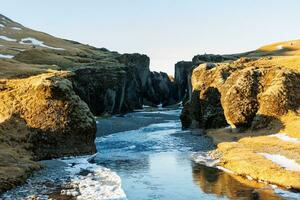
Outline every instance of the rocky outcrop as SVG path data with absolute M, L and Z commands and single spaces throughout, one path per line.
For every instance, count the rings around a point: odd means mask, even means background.
M 148 88 L 149 88 L 144 99 L 148 102 L 152 102 L 156 104 L 156 105 L 161 104 L 163 107 L 173 105 L 177 103 L 178 101 L 177 89 L 177 85 L 175 83 L 168 75 L 168 74 L 161 72 L 151 72 L 151 74 L 149 78 L 148 79 Z
M 242 59 L 228 63 L 216 64 L 208 63 L 200 65 L 193 71 L 192 79 L 193 93 L 199 93 L 199 98 L 192 99 L 190 103 L 186 104 L 185 110 L 182 114 L 183 124 L 187 127 L 191 126 L 193 120 L 197 121 L 198 127 L 209 128 L 215 128 L 229 125 L 234 128 L 259 128 L 266 127 L 270 122 L 275 120 L 286 114 L 290 111 L 297 112 L 299 108 L 300 96 L 300 74 L 296 71 L 284 68 L 273 66 L 266 66 L 260 65 L 261 60 L 269 58 L 262 58 L 258 60 L 248 59 Z M 197 110 L 197 117 L 189 114 L 192 110 Z
M 185 102 L 190 99 L 192 91 L 191 80 L 192 71 L 194 67 L 193 63 L 189 61 L 181 61 L 175 64 L 175 81 L 178 86 L 178 98 L 184 102 Z
M 26 79 L 3 81 L 1 85 L 3 89 L 0 91 L 1 105 L 1 119 L 9 119 L 10 116 L 17 114 L 21 119 L 25 121 L 27 126 L 33 131 L 28 139 L 33 146 L 32 149 L 37 160 L 71 155 L 88 154 L 96 151 L 94 143 L 96 128 L 95 121 L 87 105 L 74 93 L 72 83 L 65 78 L 71 75 L 67 72 L 57 72 L 36 76 Z
M 209 63 L 211 62 L 216 63 L 239 59 L 238 58 L 238 56 L 230 55 L 225 55 L 205 54 L 201 54 L 203 55 L 198 55 L 194 56 L 191 62 L 189 61 L 181 61 L 175 64 L 175 82 L 177 83 L 178 87 L 178 96 L 179 100 L 182 100 L 184 104 L 191 99 L 192 95 L 192 86 L 191 81 L 193 69 L 197 67 L 199 65 L 205 63 Z
M 127 80 L 126 76 L 126 72 L 124 70 L 125 66 L 119 64 L 114 64 L 113 68 L 108 66 L 106 67 L 102 66 L 96 67 L 83 67 L 79 69 L 73 71 L 75 75 L 70 77 L 74 87 L 74 90 L 79 97 L 86 102 L 89 107 L 91 111 L 94 115 L 100 115 L 104 113 L 120 113 L 125 110 L 124 106 L 125 92 L 125 88 Z
M 148 84 L 148 80 L 151 73 L 150 72 L 149 66 L 150 64 L 150 60 L 148 56 L 135 53 L 136 54 L 124 54 L 117 58 L 118 59 L 120 63 L 124 64 L 126 67 L 126 75 L 125 94 L 124 107 L 126 107 L 125 111 L 126 110 L 132 111 L 133 110 L 142 108 L 143 104 L 143 98 L 147 95 L 147 91 L 152 89 L 151 88 L 147 88 Z M 156 102 L 151 102 L 155 105 L 156 105 Z
M 141 109 L 145 105 L 156 106 L 160 104 L 167 106 L 178 103 L 177 86 L 166 73 L 151 72 L 149 68 L 150 60 L 148 56 L 139 54 L 124 54 L 120 55 L 110 62 L 99 62 L 92 66 L 81 67 L 77 69 L 71 70 L 76 74 L 69 79 L 73 82 L 75 92 L 86 102 L 94 115 L 101 115 L 105 113 L 109 114 L 124 113 L 132 111 L 135 109 Z
M 54 72 L 24 79 L 6 80 L 1 79 L 0 86 L 0 134 L 0 148 L 5 148 L 5 151 L 0 151 L 1 164 L 6 168 L 5 173 L 1 169 L 0 180 L 0 191 L 6 190 L 23 181 L 24 181 L 30 171 L 39 167 L 32 160 L 50 159 L 65 156 L 89 154 L 96 152 L 94 141 L 96 132 L 96 124 L 94 118 L 87 105 L 77 96 L 73 90 L 72 83 L 66 78 L 70 76 L 70 72 Z
M 239 58 L 238 55 L 226 55 L 208 54 L 203 54 L 201 55 L 197 55 L 193 57 L 192 62 L 194 66 L 197 66 L 201 64 L 210 62 L 217 63 L 223 62 L 231 60 L 235 60 Z

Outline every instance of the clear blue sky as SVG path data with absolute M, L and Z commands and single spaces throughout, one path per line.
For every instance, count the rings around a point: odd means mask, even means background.
M 191 60 L 194 55 L 205 53 L 233 53 L 252 50 L 264 44 L 285 40 L 300 39 L 300 0 L 25 0 L 1 0 L 1 13 L 19 22 L 28 27 L 46 32 L 56 36 L 71 39 L 99 47 L 103 47 L 123 53 L 128 52 L 137 52 L 147 54 L 151 59 L 151 70 L 164 71 L 172 74 L 175 62 L 182 60 Z

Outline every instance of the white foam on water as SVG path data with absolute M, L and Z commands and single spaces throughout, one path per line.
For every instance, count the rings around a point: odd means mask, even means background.
M 11 42 L 16 42 L 17 40 L 12 38 L 6 37 L 8 36 L 0 35 L 0 39 Z
M 5 58 L 10 59 L 14 57 L 14 55 L 2 54 L 0 54 L 0 58 Z
M 22 30 L 21 28 L 17 27 L 11 27 L 11 29 L 19 31 Z
M 300 140 L 299 138 L 295 138 L 291 137 L 284 133 L 280 133 L 276 134 L 270 135 L 270 137 L 275 137 L 279 139 L 284 141 L 289 142 L 300 144 Z
M 44 42 L 31 37 L 26 38 L 21 39 L 20 43 L 19 41 L 20 44 L 31 45 L 43 47 L 55 50 L 64 50 L 66 49 L 60 48 L 52 47 L 44 44 Z
M 77 157 L 73 158 L 63 159 L 61 160 L 69 165 L 64 169 L 69 172 L 72 178 L 70 183 L 71 189 L 65 189 L 60 192 L 63 194 L 73 196 L 80 200 L 127 200 L 126 195 L 121 186 L 121 180 L 119 176 L 114 172 L 109 169 L 100 166 L 89 162 L 92 157 Z M 88 175 L 82 175 L 78 174 L 83 170 L 87 171 Z
M 266 159 L 270 160 L 280 166 L 286 169 L 287 170 L 293 171 L 300 172 L 300 165 L 294 160 L 287 158 L 284 156 L 276 154 L 260 153 L 257 154 L 264 156 Z

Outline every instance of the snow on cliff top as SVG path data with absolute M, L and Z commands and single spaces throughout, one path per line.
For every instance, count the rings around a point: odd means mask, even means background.
M 12 38 L 6 37 L 8 36 L 0 35 L 0 39 L 11 42 L 16 42 L 17 40 Z
M 19 41 L 20 44 L 31 45 L 43 47 L 56 50 L 66 50 L 62 48 L 60 48 L 52 47 L 44 44 L 44 42 L 36 39 L 37 38 L 28 37 L 26 38 L 21 39 L 20 43 Z

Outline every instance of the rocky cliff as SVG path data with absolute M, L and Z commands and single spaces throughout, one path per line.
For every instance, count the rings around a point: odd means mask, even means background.
M 299 169 L 300 159 L 299 141 L 300 135 L 299 129 L 300 125 L 300 86 L 299 57 L 300 41 L 278 43 L 261 48 L 256 51 L 238 55 L 244 57 L 234 61 L 224 61 L 220 63 L 210 62 L 200 64 L 192 71 L 192 94 L 190 100 L 184 106 L 181 117 L 183 128 L 203 128 L 204 132 L 213 138 L 218 147 L 212 155 L 219 160 L 218 164 L 221 168 L 236 175 L 261 182 L 279 185 L 288 188 L 300 189 L 300 176 Z M 296 167 L 291 169 L 286 163 L 293 163 Z M 278 49 L 279 44 L 282 48 Z
M 197 55 L 193 57 L 192 61 L 181 61 L 175 64 L 175 81 L 178 86 L 178 99 L 183 101 L 183 103 L 185 103 L 191 99 L 192 95 L 192 90 L 193 90 L 191 82 L 192 75 L 193 69 L 197 67 L 198 65 L 209 62 L 217 63 L 222 62 L 238 59 L 239 55 L 225 55 L 207 54 L 203 54 L 201 55 Z
M 299 106 L 300 98 L 299 94 L 300 90 L 298 86 L 300 82 L 300 75 L 297 71 L 274 66 L 262 65 L 262 60 L 270 59 L 272 58 L 250 59 L 245 58 L 233 62 L 220 64 L 208 63 L 199 65 L 193 72 L 192 78 L 193 92 L 192 102 L 188 103 L 185 108 L 182 116 L 184 127 L 188 127 L 193 121 L 197 121 L 198 126 L 204 128 L 215 128 L 227 126 L 227 124 L 234 128 L 262 128 L 267 126 L 269 122 L 276 120 L 290 111 L 297 112 Z M 194 110 L 198 110 L 197 115 L 188 115 Z
M 176 88 L 171 80 L 165 75 L 150 72 L 149 68 L 150 60 L 148 56 L 139 54 L 122 54 L 102 48 L 97 48 L 73 41 L 57 38 L 50 35 L 27 28 L 2 15 L 1 15 L 0 23 L 4 25 L 0 29 L 0 56 L 1 54 L 0 63 L 0 78 L 6 78 L 27 77 L 46 72 L 48 69 L 72 71 L 77 75 L 70 80 L 73 82 L 75 92 L 87 103 L 94 115 L 100 115 L 106 113 L 112 114 L 128 112 L 138 108 L 142 108 L 143 104 L 154 106 L 161 104 L 166 105 L 177 103 L 178 99 L 174 91 Z M 163 99 L 159 96 L 164 93 Z
M 1 132 L 0 148 L 4 151 L 0 151 L 1 164 L 0 183 L 0 191 L 10 188 L 23 181 L 32 169 L 37 169 L 38 165 L 32 161 L 34 160 L 49 159 L 63 156 L 91 154 L 96 152 L 94 141 L 96 132 L 96 124 L 94 118 L 87 105 L 75 94 L 72 84 L 68 79 L 70 72 L 54 72 L 23 79 L 1 80 L 0 85 L 0 112 Z
M 94 142 L 96 129 L 94 115 L 124 113 L 141 108 L 145 105 L 157 106 L 161 104 L 166 106 L 178 103 L 177 86 L 167 74 L 151 72 L 149 68 L 150 60 L 148 56 L 139 54 L 122 54 L 102 48 L 97 48 L 73 41 L 57 38 L 48 34 L 30 29 L 4 16 L 0 15 L 0 67 L 0 185 L 0 193 L 24 181 L 31 171 L 40 168 L 35 160 L 47 159 L 75 155 L 91 154 L 96 151 Z
M 95 65 L 81 67 L 71 70 L 76 74 L 70 79 L 73 83 L 75 92 L 86 102 L 94 115 L 124 113 L 132 111 L 135 109 L 140 109 L 144 106 L 142 105 L 157 106 L 161 103 L 163 107 L 178 103 L 177 86 L 166 73 L 161 72 L 159 73 L 150 71 L 149 66 L 150 60 L 148 56 L 139 54 L 124 54 L 116 57 L 116 59 L 112 62 L 99 62 Z

